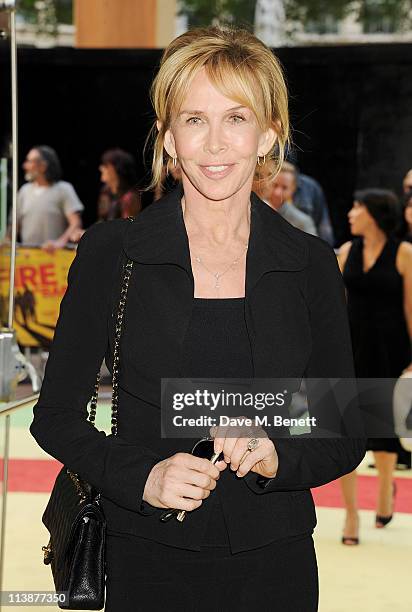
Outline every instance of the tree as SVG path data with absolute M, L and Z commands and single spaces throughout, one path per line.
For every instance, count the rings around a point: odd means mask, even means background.
M 189 27 L 206 26 L 211 24 L 226 23 L 235 23 L 239 25 L 253 27 L 256 0 L 181 0 L 181 13 L 188 15 Z
M 412 0 L 284 0 L 285 13 L 288 21 L 302 24 L 305 29 L 310 29 L 320 32 L 327 31 L 331 24 L 336 24 L 351 13 L 362 23 L 365 32 L 380 31 L 401 31 L 411 27 L 412 23 Z M 181 12 L 189 16 L 189 27 L 209 25 L 213 23 L 233 22 L 239 25 L 248 24 L 253 27 L 256 0 L 181 0 Z
M 412 4 L 411 0 L 361 0 L 359 10 L 358 20 L 362 22 L 364 31 L 367 32 L 383 31 L 394 32 L 410 29 L 412 24 Z
M 73 24 L 73 0 L 20 0 L 17 4 L 17 9 L 18 15 L 22 16 L 27 23 L 37 24 L 39 20 L 39 12 L 46 9 L 49 13 L 49 20 L 58 22 L 56 23 Z M 54 13 L 54 17 L 50 16 Z
M 326 18 L 331 18 L 338 22 L 347 16 L 348 13 L 352 12 L 358 3 L 356 0 L 285 0 L 285 9 L 288 19 L 299 21 L 305 25 L 310 22 L 321 22 Z

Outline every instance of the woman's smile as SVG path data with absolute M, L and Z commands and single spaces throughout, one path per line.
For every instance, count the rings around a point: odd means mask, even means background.
M 221 164 L 219 165 L 199 165 L 202 172 L 205 176 L 213 180 L 216 180 L 224 178 L 230 174 L 233 170 L 236 164 Z

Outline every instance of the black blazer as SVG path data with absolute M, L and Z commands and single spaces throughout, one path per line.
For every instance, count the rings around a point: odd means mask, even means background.
M 189 452 L 190 440 L 160 438 L 160 378 L 179 378 L 183 339 L 192 313 L 194 286 L 188 241 L 180 201 L 182 193 L 180 187 L 139 214 L 133 223 L 122 219 L 94 225 L 82 236 L 69 276 L 39 398 L 30 431 L 42 448 L 100 489 L 109 531 L 129 533 L 181 548 L 199 550 L 210 509 L 209 498 L 183 522 L 159 522 L 160 510 L 141 502 L 145 483 L 153 464 L 179 451 Z M 253 356 L 254 377 L 353 377 L 353 364 L 343 284 L 333 250 L 324 241 L 294 228 L 252 192 L 250 237 L 246 263 L 245 316 Z M 254 472 L 240 479 L 229 469 L 224 470 L 217 484 L 233 552 L 252 549 L 282 538 L 312 531 L 317 522 L 310 488 L 322 485 L 354 469 L 365 455 L 365 439 L 290 439 L 274 439 L 279 458 L 279 473 L 262 489 Z M 111 371 L 114 333 L 114 320 L 125 254 L 135 262 L 129 286 L 120 353 L 118 437 L 104 435 L 86 421 L 86 410 L 103 357 Z

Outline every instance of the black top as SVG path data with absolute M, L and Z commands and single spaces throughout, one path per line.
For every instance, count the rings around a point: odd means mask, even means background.
M 182 376 L 187 377 L 235 378 L 252 377 L 253 371 L 250 349 L 250 345 L 244 317 L 244 298 L 194 298 L 194 307 L 188 330 L 183 345 Z
M 410 351 L 409 336 L 403 306 L 403 280 L 396 267 L 396 258 L 400 242 L 394 238 L 389 238 L 373 266 L 367 271 L 363 272 L 363 238 L 355 238 L 353 242 L 343 272 L 343 276 L 347 291 L 349 319 L 353 345 L 356 376 L 361 377 L 398 377 L 410 361 Z
M 250 345 L 244 315 L 244 298 L 194 298 L 194 306 L 189 326 L 183 344 L 182 377 L 220 378 L 250 378 L 253 374 Z M 212 505 L 212 510 L 209 517 L 207 529 L 202 544 L 214 546 L 230 546 L 219 496 L 218 486 L 203 503 Z M 230 469 L 229 465 L 226 470 Z

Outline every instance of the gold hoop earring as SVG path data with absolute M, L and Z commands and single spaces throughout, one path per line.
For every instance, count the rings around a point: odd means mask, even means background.
M 265 163 L 266 159 L 266 155 L 260 156 L 258 154 L 257 159 L 257 163 L 259 166 L 263 166 Z M 261 157 L 263 157 L 263 162 L 260 162 Z
M 177 166 L 177 158 L 175 157 L 173 157 L 173 167 L 176 168 Z

